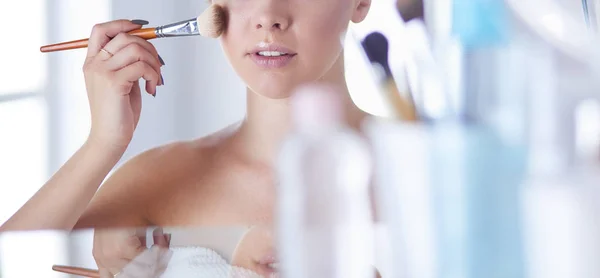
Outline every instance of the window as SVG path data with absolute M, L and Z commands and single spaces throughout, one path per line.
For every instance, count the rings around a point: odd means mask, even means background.
M 0 94 L 6 99 L 8 96 L 15 97 L 15 94 L 29 94 L 40 91 L 44 78 L 45 66 L 45 57 L 39 53 L 39 47 L 44 40 L 46 22 L 45 13 L 45 0 L 29 0 L 27 1 L 3 1 L 0 5 L 0 24 L 10 28 L 3 28 L 3 37 L 7 40 L 2 43 L 2 51 L 0 51 L 0 59 L 2 66 L 0 69 L 0 80 L 2 80 L 0 87 Z
M 46 0 L 29 0 L 27 1 L 4 1 L 0 3 L 0 25 L 14 27 L 5 29 L 3 37 L 9 39 L 2 43 L 2 51 L 0 51 L 0 81 L 0 223 L 5 222 L 39 187 L 47 176 L 47 148 L 46 113 L 43 89 L 46 77 L 46 57 L 39 52 L 39 47 L 45 39 L 46 29 Z
M 80 146 L 89 130 L 88 106 L 81 66 L 85 57 L 85 50 L 75 50 L 58 53 L 42 53 L 38 50 L 41 45 L 87 37 L 93 24 L 110 20 L 111 0 L 80 1 L 14 0 L 0 1 L 0 25 L 4 26 L 2 43 L 0 47 L 0 224 L 4 222 L 21 207 Z M 51 264 L 69 264 L 96 267 L 86 244 L 92 241 L 87 237 L 79 242 L 70 241 L 71 251 L 65 237 L 58 233 L 40 232 L 36 234 L 0 234 L 0 277 L 64 277 L 50 269 Z M 87 257 L 77 251 L 81 244 Z M 34 252 L 22 252 L 30 249 Z

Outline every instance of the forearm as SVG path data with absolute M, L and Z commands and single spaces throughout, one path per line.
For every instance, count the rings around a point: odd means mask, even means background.
M 11 230 L 26 230 L 49 229 L 71 230 L 90 202 L 99 187 L 105 178 L 123 154 L 119 151 L 109 151 L 93 141 L 87 141 L 38 192 L 1 227 L 0 231 Z

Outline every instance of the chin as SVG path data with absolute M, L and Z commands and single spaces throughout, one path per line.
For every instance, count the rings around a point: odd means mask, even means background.
M 257 79 L 257 78 L 252 79 L 251 78 L 252 82 L 246 82 L 246 84 L 251 91 L 261 96 L 271 99 L 283 99 L 291 97 L 294 91 L 298 86 L 308 83 L 319 78 L 313 79 L 309 78 L 297 80 L 298 79 L 287 78 L 280 76 L 279 77 L 273 76 L 264 76 L 264 78 Z
M 255 93 L 266 98 L 273 99 L 283 99 L 291 97 L 295 89 L 299 86 L 315 82 L 322 79 L 326 72 L 332 68 L 328 65 L 323 65 L 322 67 L 318 66 L 309 67 L 301 69 L 290 67 L 284 69 L 274 70 L 267 70 L 257 69 L 252 67 L 244 68 L 238 72 L 238 76 L 240 76 L 250 90 Z
M 284 84 L 273 84 L 273 82 L 270 82 L 264 85 L 252 86 L 248 87 L 255 93 L 261 96 L 271 99 L 282 99 L 289 98 L 294 90 L 298 85 Z

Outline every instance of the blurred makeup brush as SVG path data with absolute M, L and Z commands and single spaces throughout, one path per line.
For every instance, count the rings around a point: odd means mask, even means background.
M 98 270 L 94 270 L 90 269 L 75 267 L 68 266 L 54 265 L 52 268 L 54 271 L 75 275 L 86 277 L 95 278 L 100 278 L 100 275 Z
M 211 38 L 217 38 L 225 31 L 227 22 L 227 15 L 225 9 L 218 5 L 213 4 L 200 15 L 196 18 L 156 27 L 154 28 L 147 28 L 135 30 L 127 33 L 148 40 L 158 38 L 164 38 L 190 36 L 196 36 L 198 35 Z M 79 40 L 43 46 L 40 49 L 41 52 L 51 52 L 74 49 L 83 48 L 88 47 L 88 38 Z
M 396 0 L 396 7 L 402 18 L 405 23 L 413 19 L 418 18 L 424 18 L 424 11 L 423 0 Z
M 397 86 L 388 63 L 388 56 L 389 46 L 387 38 L 382 34 L 378 32 L 374 32 L 370 34 L 363 40 L 362 45 L 370 62 L 384 72 L 380 82 L 381 90 L 385 93 L 385 97 L 388 103 L 391 104 L 395 114 L 403 120 L 408 121 L 418 121 L 414 103 L 410 96 L 405 97 L 398 91 Z

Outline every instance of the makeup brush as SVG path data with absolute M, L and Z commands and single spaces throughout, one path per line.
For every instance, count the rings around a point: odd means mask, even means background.
M 381 89 L 384 93 L 388 103 L 391 104 L 396 116 L 406 121 L 417 121 L 417 117 L 413 100 L 409 97 L 407 98 L 400 94 L 390 68 L 388 61 L 388 56 L 389 46 L 387 38 L 382 34 L 378 32 L 373 32 L 364 39 L 362 43 L 363 48 L 368 58 L 373 65 L 384 72 L 380 82 Z
M 190 36 L 196 36 L 198 35 L 211 38 L 217 38 L 225 31 L 227 22 L 227 15 L 225 9 L 218 5 L 213 4 L 208 8 L 199 16 L 195 18 L 157 27 L 153 28 L 147 28 L 135 30 L 127 33 L 148 40 L 158 38 L 164 38 Z M 88 39 L 79 40 L 43 46 L 40 49 L 41 52 L 51 52 L 82 48 L 88 47 Z
M 418 18 L 424 18 L 424 11 L 423 0 L 396 0 L 396 7 L 398 11 L 404 22 L 407 22 L 413 19 Z
M 51 266 L 54 271 L 75 275 L 86 277 L 95 278 L 100 278 L 100 275 L 98 270 L 94 270 L 90 269 L 75 267 L 58 265 Z

